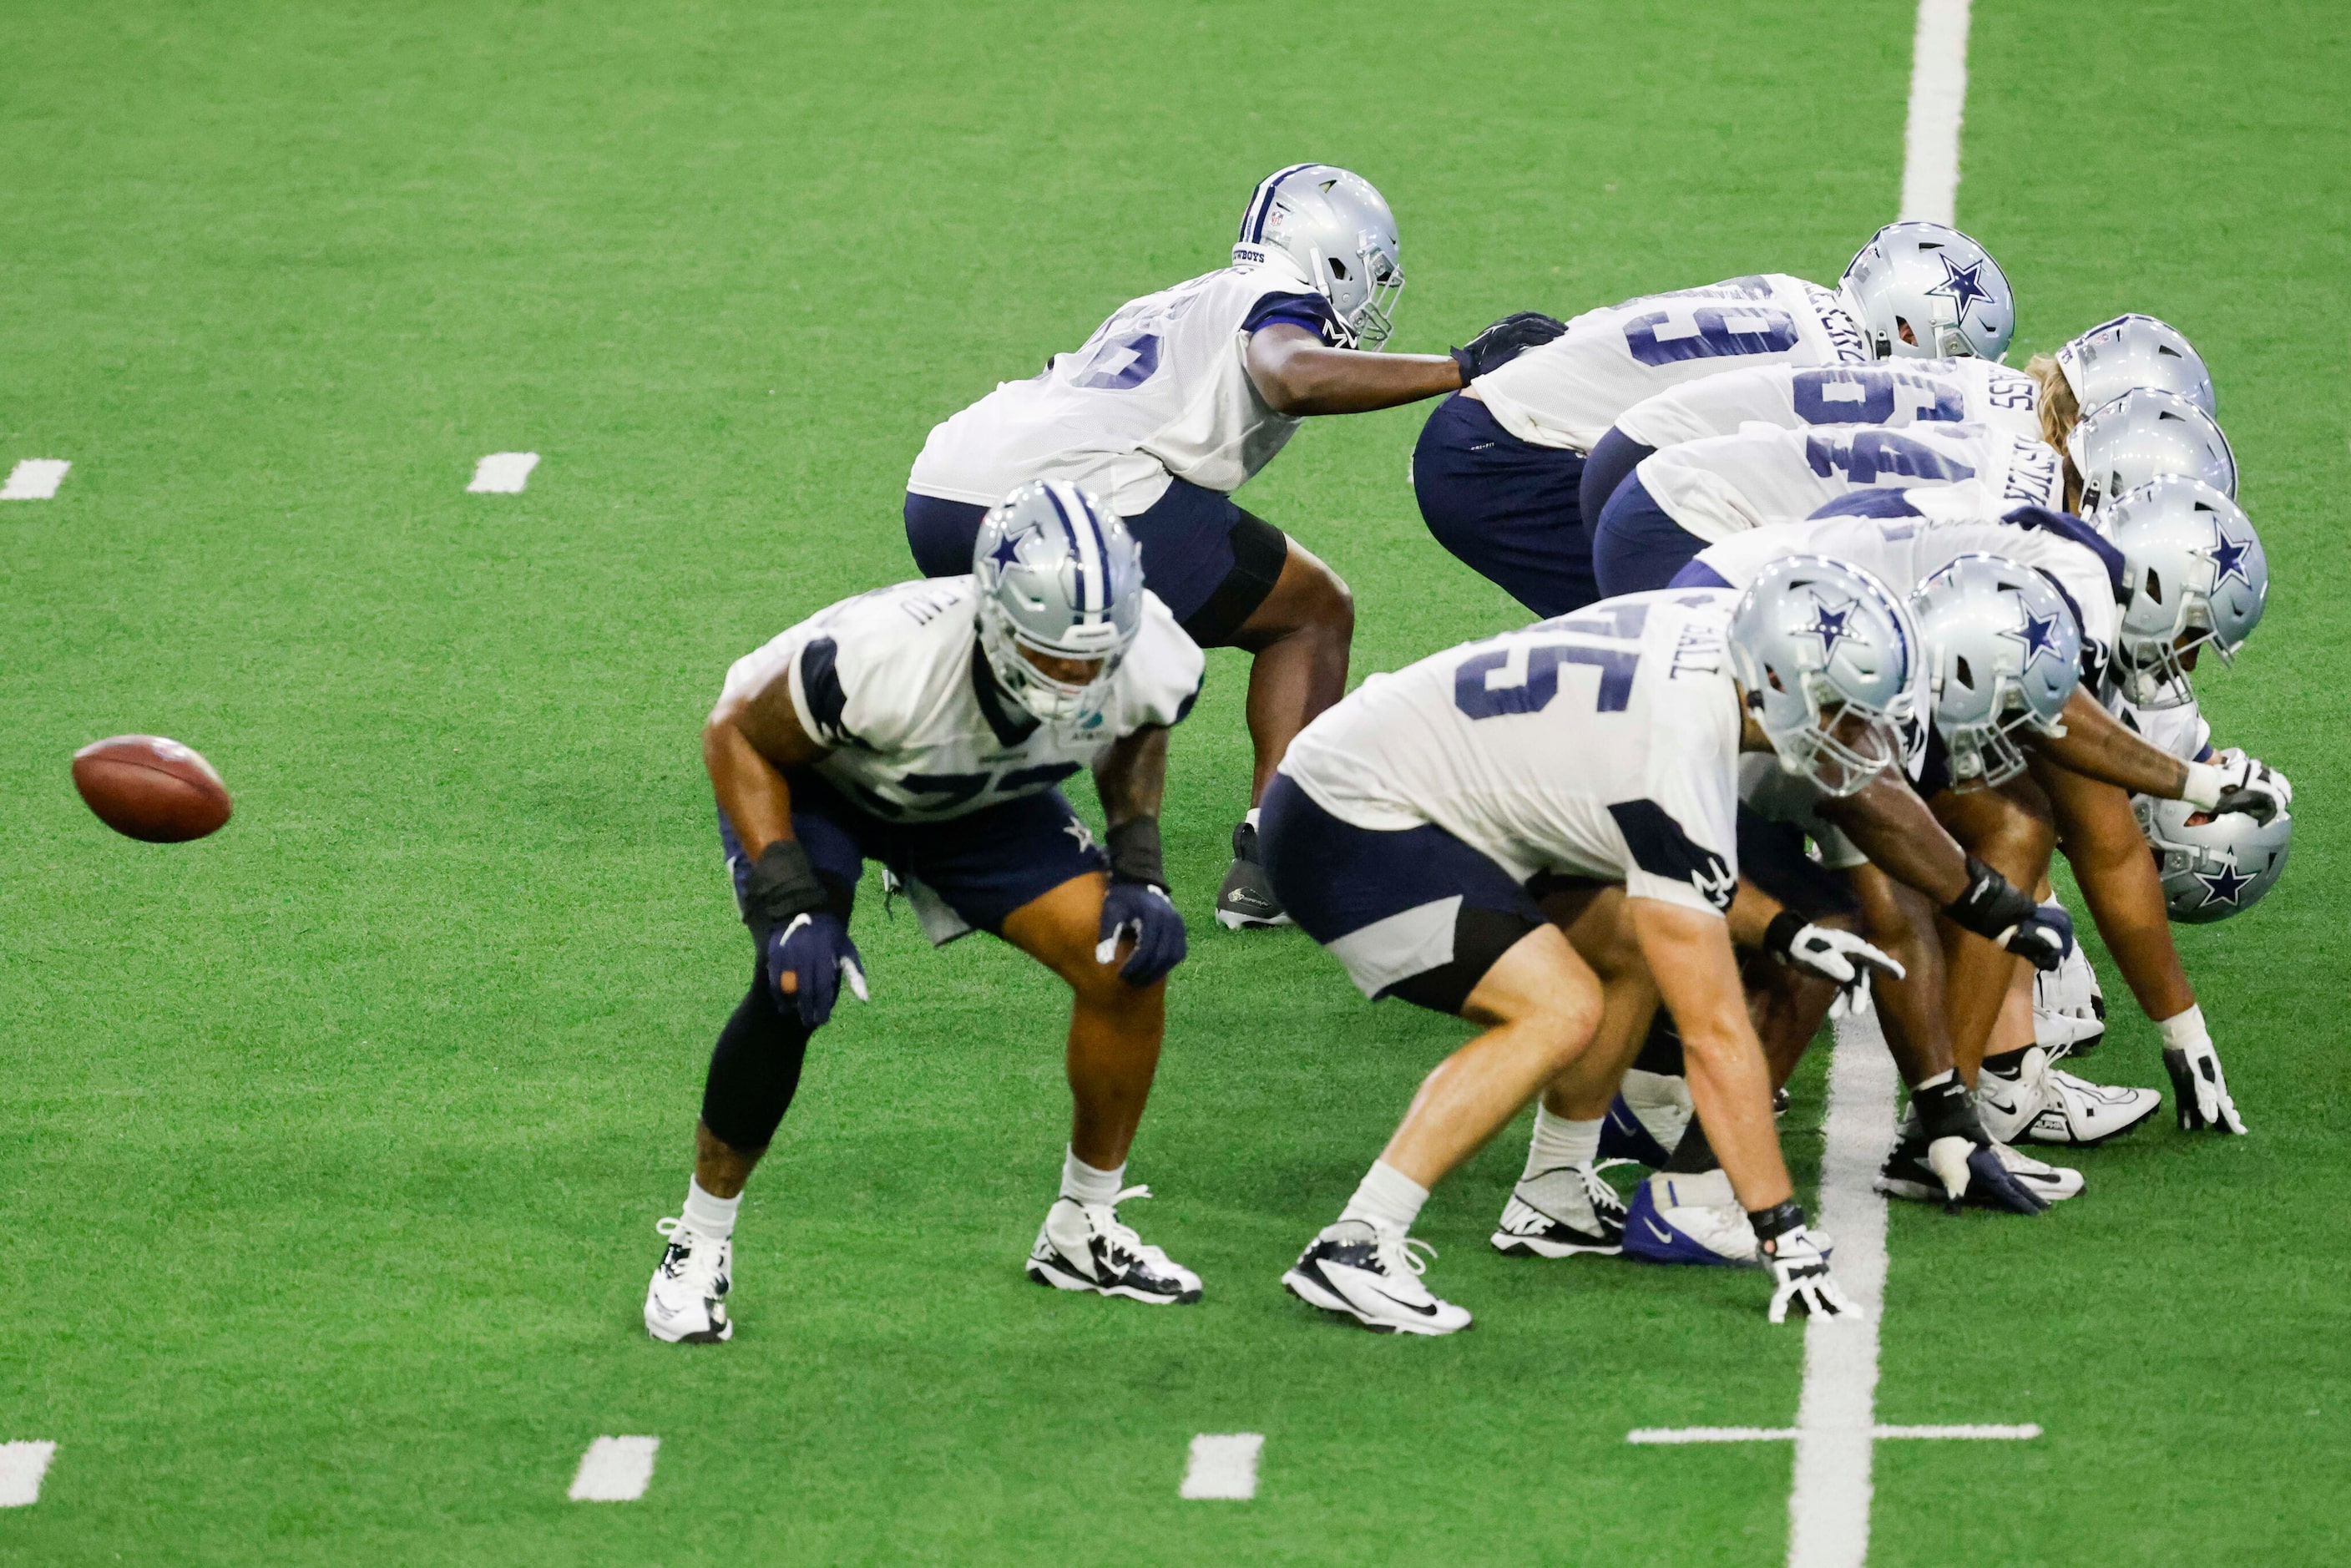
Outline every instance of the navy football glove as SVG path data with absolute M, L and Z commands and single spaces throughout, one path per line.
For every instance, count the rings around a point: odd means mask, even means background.
M 2053 971 L 2075 945 L 2071 917 L 2062 907 L 2040 905 L 2008 882 L 2001 873 L 1970 854 L 1966 862 L 1970 883 L 1966 893 L 1945 907 L 1943 913 L 1959 925 L 2031 962 L 2038 970 Z
M 1112 882 L 1105 894 L 1095 956 L 1098 964 L 1113 962 L 1120 941 L 1131 936 L 1135 945 L 1119 974 L 1128 984 L 1141 988 L 1160 980 L 1187 956 L 1187 940 L 1183 919 L 1166 894 L 1159 827 L 1155 818 L 1136 818 L 1112 827 L 1106 836 Z
M 1552 341 L 1564 333 L 1566 325 L 1555 319 L 1535 311 L 1521 311 L 1499 319 L 1477 336 L 1465 347 L 1450 349 L 1449 353 L 1458 364 L 1464 385 L 1510 362 L 1527 350 Z
M 786 925 L 771 928 L 764 944 L 768 972 L 780 1009 L 795 1008 L 803 1027 L 813 1030 L 829 1020 L 844 977 L 859 1001 L 870 999 L 859 952 L 838 916 L 827 912 L 799 914 Z M 782 988 L 782 977 L 788 974 L 795 977 L 796 990 L 789 995 Z

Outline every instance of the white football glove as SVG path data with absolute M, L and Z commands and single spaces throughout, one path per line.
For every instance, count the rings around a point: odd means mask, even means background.
M 1826 1254 L 1831 1239 L 1799 1225 L 1761 1244 L 1763 1255 L 1773 1273 L 1776 1288 L 1768 1311 L 1768 1321 L 1775 1324 L 1784 1322 L 1792 1310 L 1801 1316 L 1859 1315 L 1859 1308 L 1845 1296 L 1831 1274 Z
M 2174 1086 L 2176 1113 L 2179 1128 L 2189 1131 L 2211 1130 L 2243 1135 L 2248 1130 L 2230 1095 L 2217 1051 L 2209 1042 L 2184 1048 L 2167 1047 L 2163 1052 L 2164 1062 Z
M 1833 1019 L 1859 1013 L 1868 1004 L 1870 981 L 1874 971 L 1882 971 L 1899 980 L 1907 970 L 1897 960 L 1857 936 L 1831 926 L 1809 923 L 1794 932 L 1782 960 L 1804 972 L 1836 983 L 1841 988 L 1829 1011 Z
M 2294 797 L 2291 784 L 2284 775 L 2234 747 L 2216 753 L 2212 763 L 2189 763 L 2189 781 L 2183 789 L 2181 798 L 2214 815 L 2241 811 L 2264 825 L 2285 810 Z

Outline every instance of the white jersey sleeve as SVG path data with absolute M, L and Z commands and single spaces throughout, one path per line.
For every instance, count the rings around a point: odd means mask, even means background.
M 1711 543 L 1751 528 L 1802 520 L 1844 495 L 1870 487 L 1907 489 L 1973 484 L 1983 506 L 2001 511 L 2022 505 L 2059 507 L 2064 499 L 2062 459 L 2042 442 L 1981 425 L 1924 423 L 1902 430 L 1858 425 L 1792 430 L 1752 424 L 1735 435 L 1712 437 L 1664 449 L 1643 460 L 1635 472 L 1657 506 L 1683 529 Z
M 744 700 L 785 680 L 805 733 L 829 749 L 813 768 L 858 806 L 886 820 L 940 821 L 1050 788 L 1091 765 L 1119 737 L 1145 727 L 1173 725 L 1186 716 L 1201 683 L 1205 657 L 1154 595 L 1145 594 L 1143 625 L 1113 679 L 1112 695 L 1091 725 L 1041 725 L 998 691 L 977 647 L 977 586 L 969 576 L 914 581 L 883 589 L 832 605 L 786 632 L 730 667 L 721 700 Z
M 1737 772 L 1740 724 L 1724 638 L 1736 595 L 1704 591 L 1635 594 L 1436 655 L 1394 674 L 1374 677 L 1293 740 L 1280 769 L 1327 811 L 1363 829 L 1395 831 L 1434 822 L 1523 880 L 1546 870 L 1623 883 L 1631 894 L 1722 914 L 1735 889 Z
M 1123 305 L 1074 352 L 1054 355 L 1040 375 L 1008 382 L 933 429 L 907 482 L 915 494 L 991 506 L 1021 484 L 1039 479 L 1066 479 L 1095 492 L 1123 516 L 1134 516 L 1157 501 L 1176 477 L 1222 494 L 1238 489 L 1280 450 L 1301 423 L 1267 404 L 1246 371 L 1245 351 L 1249 335 L 1276 320 L 1304 326 L 1337 344 L 1341 330 L 1328 300 L 1288 264 L 1216 271 Z
M 1866 365 L 1805 366 L 1781 364 L 1732 369 L 1656 393 L 1630 408 L 1616 421 L 1616 428 L 1632 440 L 1656 449 L 1734 433 L 1753 423 L 1796 430 L 1827 423 L 1903 427 L 1917 423 L 1980 423 L 2030 440 L 2039 437 L 2038 383 L 2029 375 L 1981 359 L 1948 359 Z
M 1590 310 L 1573 318 L 1563 335 L 1477 379 L 1473 389 L 1508 432 L 1529 444 L 1586 453 L 1628 408 L 1668 388 L 1746 366 L 1861 364 L 1869 361 L 1863 337 L 1833 291 L 1787 275 L 1757 275 Z

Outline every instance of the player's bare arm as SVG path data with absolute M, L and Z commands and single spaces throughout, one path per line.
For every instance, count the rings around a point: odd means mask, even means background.
M 1664 1001 L 1681 1030 L 1692 1093 L 1700 1119 L 1743 1207 L 1752 1213 L 1787 1201 L 1793 1196 L 1774 1127 L 1769 1071 L 1750 1019 L 1727 922 L 1722 917 L 1685 905 L 1636 896 L 1627 901 L 1637 940 Z
M 1364 413 L 1405 404 L 1460 389 L 1465 384 L 1459 365 L 1448 355 L 1370 353 L 1330 347 L 1315 333 L 1293 323 L 1275 322 L 1250 335 L 1246 352 L 1247 370 L 1259 392 L 1278 413 L 1293 416 Z
M 746 697 L 722 699 L 702 731 L 704 759 L 722 809 L 733 823 L 747 853 L 755 859 L 775 841 L 792 839 L 790 789 L 782 773 L 785 769 L 811 766 L 829 750 L 806 733 L 790 696 L 789 670 L 780 670 L 766 687 Z
M 1155 822 L 1160 814 L 1165 779 L 1169 730 L 1160 727 L 1148 727 L 1127 736 L 1112 747 L 1092 770 L 1107 826 L 1113 833 L 1125 823 L 1146 818 Z

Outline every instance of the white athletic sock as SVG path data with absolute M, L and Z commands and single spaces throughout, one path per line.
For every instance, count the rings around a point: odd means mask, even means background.
M 1362 1220 L 1384 1231 L 1408 1232 L 1428 1197 L 1428 1190 L 1384 1162 L 1375 1161 L 1343 1210 L 1341 1220 Z
M 1596 1159 L 1604 1119 L 1579 1121 L 1554 1116 L 1539 1103 L 1527 1161 L 1520 1180 L 1524 1182 L 1562 1166 L 1589 1164 Z
M 1124 1164 L 1111 1171 L 1099 1170 L 1082 1162 L 1071 1150 L 1066 1152 L 1061 1187 L 1061 1196 L 1087 1205 L 1109 1205 L 1113 1203 L 1123 1184 L 1126 1168 Z
M 1253 830 L 1258 828 L 1260 824 L 1260 811 L 1259 808 L 1253 806 L 1245 814 L 1245 823 Z
M 2165 1048 L 2184 1050 L 2209 1049 L 2211 1042 L 2199 1004 L 2170 1019 L 2158 1021 L 2157 1025 Z
M 685 1226 L 698 1236 L 713 1241 L 724 1241 L 732 1237 L 742 1197 L 718 1198 L 701 1187 L 697 1180 L 690 1178 L 688 1193 L 683 1207 L 683 1218 Z

